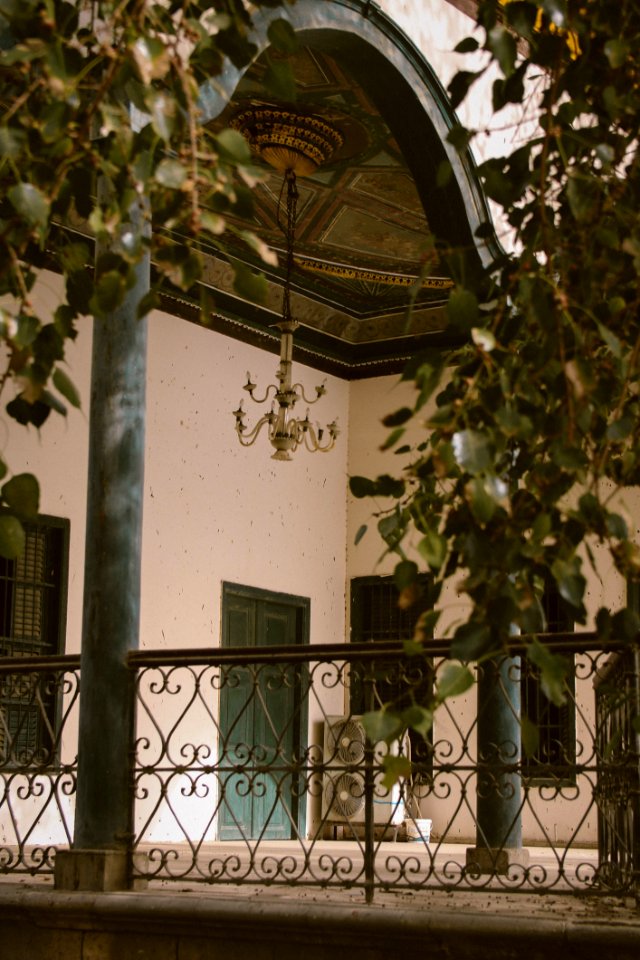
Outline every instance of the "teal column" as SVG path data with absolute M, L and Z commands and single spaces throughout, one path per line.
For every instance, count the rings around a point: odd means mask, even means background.
M 132 830 L 131 768 L 134 727 L 132 678 L 126 664 L 128 651 L 138 648 L 139 638 L 145 415 L 147 320 L 137 316 L 140 301 L 150 288 L 150 263 L 147 255 L 137 266 L 135 282 L 120 307 L 108 316 L 94 320 L 82 650 L 78 778 L 73 851 L 119 851 L 124 854 L 129 850 Z M 95 880 L 96 870 L 88 871 L 94 879 L 86 882 L 87 870 L 72 869 L 59 885 L 108 887 Z M 148 230 L 143 205 L 132 211 L 131 226 L 141 237 Z M 115 885 L 122 885 L 122 875 Z
M 520 695 L 520 658 L 501 657 L 482 662 L 478 684 L 477 748 L 478 762 L 476 810 L 476 847 L 467 850 L 467 868 L 485 873 L 505 873 L 510 863 L 525 864 L 526 858 L 522 845 L 521 812 L 522 797 L 520 773 L 518 767 L 521 758 Z

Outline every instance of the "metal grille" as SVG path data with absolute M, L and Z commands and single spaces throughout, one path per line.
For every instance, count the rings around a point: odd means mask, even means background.
M 607 884 L 615 887 L 632 881 L 637 876 L 640 863 L 640 814 L 638 809 L 640 794 L 640 734 L 635 727 L 640 709 L 640 654 L 637 647 L 612 655 L 599 671 L 595 681 L 596 693 L 596 735 L 599 759 L 598 770 L 598 839 L 602 872 Z
M 392 577 L 364 577 L 351 580 L 351 642 L 386 641 L 395 641 L 413 638 L 417 618 L 426 608 L 426 602 L 419 599 L 406 610 L 398 606 L 398 591 Z
M 418 617 L 427 609 L 427 600 L 422 596 L 406 610 L 398 605 L 399 594 L 392 577 L 364 577 L 351 580 L 351 642 L 396 642 L 413 638 Z M 387 664 L 376 669 L 374 665 L 370 699 L 367 703 L 366 685 L 362 674 L 356 667 L 351 671 L 350 688 L 350 709 L 354 715 L 390 703 L 400 710 L 409 705 L 411 700 L 429 702 L 433 683 L 432 665 L 422 658 L 415 668 L 414 682 L 409 694 L 407 683 L 407 662 L 402 665 L 402 677 Z M 418 782 L 430 776 L 433 759 L 432 737 L 424 738 L 411 729 L 409 736 L 411 757 L 415 765 L 415 777 Z
M 565 704 L 557 705 L 550 701 L 542 689 L 539 670 L 526 661 L 522 661 L 521 698 L 522 712 L 537 729 L 538 741 L 537 749 L 532 754 L 523 757 L 523 771 L 535 783 L 572 783 L 571 767 L 576 759 L 575 707 L 575 664 L 572 656 L 566 680 Z M 573 631 L 574 623 L 564 609 L 561 597 L 554 583 L 550 581 L 546 584 L 542 600 L 547 633 L 567 633 Z
M 64 624 L 66 557 L 68 524 L 46 518 L 41 522 L 25 525 L 25 550 L 17 560 L 0 559 L 0 656 L 18 658 L 55 655 L 60 652 Z M 50 752 L 57 704 L 53 689 L 37 683 L 30 674 L 3 677 L 0 683 L 0 762 L 27 762 Z

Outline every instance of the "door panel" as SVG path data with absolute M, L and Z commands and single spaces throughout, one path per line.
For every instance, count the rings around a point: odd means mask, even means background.
M 225 765 L 243 764 L 243 773 L 229 773 L 223 776 L 224 798 L 219 817 L 219 839 L 257 838 L 289 839 L 298 827 L 298 811 L 293 802 L 291 775 L 286 768 L 300 748 L 302 731 L 301 724 L 299 673 L 292 666 L 273 664 L 230 669 L 225 675 L 220 697 L 221 763 Z M 277 646 L 302 642 L 304 638 L 299 607 L 294 603 L 283 602 L 268 594 L 252 590 L 250 595 L 225 594 L 223 600 L 223 644 L 230 646 Z

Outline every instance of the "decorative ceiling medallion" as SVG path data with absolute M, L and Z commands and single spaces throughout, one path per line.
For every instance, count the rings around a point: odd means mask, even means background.
M 270 165 L 281 173 L 291 170 L 298 176 L 308 176 L 314 173 L 318 166 L 327 162 L 336 150 L 342 146 L 344 139 L 341 133 L 330 123 L 318 115 L 297 113 L 272 106 L 255 104 L 230 118 L 229 125 L 243 134 L 255 151 Z

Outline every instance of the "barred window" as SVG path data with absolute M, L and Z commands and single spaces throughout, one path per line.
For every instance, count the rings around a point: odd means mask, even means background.
M 429 606 L 425 595 L 407 609 L 399 608 L 397 588 L 392 577 L 362 577 L 351 580 L 351 642 L 366 642 L 400 641 L 412 638 L 418 618 Z M 401 664 L 386 662 L 374 667 L 374 708 L 385 703 L 393 703 L 399 710 L 409 705 L 413 698 L 418 702 L 427 702 L 431 696 L 433 681 L 432 665 L 421 657 L 413 669 L 410 660 L 404 658 Z M 409 734 L 412 759 L 417 766 L 417 777 L 430 775 L 432 768 L 432 737 L 426 739 L 410 729 Z M 362 680 L 362 671 L 352 670 L 351 679 L 350 702 L 351 713 L 357 715 L 365 712 L 365 689 Z
M 523 774 L 536 784 L 574 780 L 575 774 L 572 769 L 576 759 L 575 724 L 575 684 L 573 657 L 566 681 L 567 687 L 567 702 L 559 707 L 548 699 L 542 689 L 539 670 L 523 658 L 521 686 L 521 711 L 536 726 L 538 733 L 538 746 L 533 754 L 522 756 Z M 574 621 L 567 611 L 554 582 L 550 581 L 546 586 L 542 601 L 546 622 L 546 628 L 549 633 L 571 632 L 574 628 Z
M 0 657 L 19 658 L 53 655 L 63 652 L 66 623 L 68 564 L 69 522 L 58 518 L 40 517 L 37 522 L 24 524 L 26 539 L 24 553 L 16 561 L 0 557 Z M 0 676 L 0 762 L 24 764 L 51 753 L 51 746 L 55 739 L 57 696 L 43 674 L 16 673 Z

